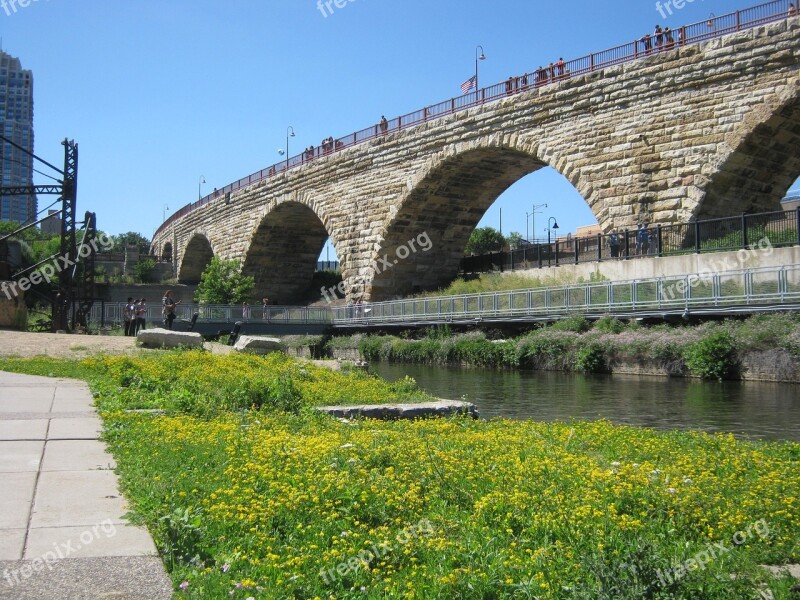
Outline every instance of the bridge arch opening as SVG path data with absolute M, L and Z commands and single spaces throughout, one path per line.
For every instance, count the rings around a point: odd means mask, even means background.
M 202 273 L 211 261 L 214 255 L 211 245 L 207 237 L 201 234 L 195 234 L 188 243 L 181 262 L 179 275 L 178 279 L 180 283 L 192 285 L 196 285 L 200 282 Z
M 289 304 L 303 302 L 308 295 L 310 286 L 313 280 L 318 258 L 329 236 L 325 226 L 313 210 L 304 204 L 296 202 L 285 202 L 277 206 L 266 215 L 253 234 L 243 267 L 243 273 L 255 279 L 254 294 L 256 298 L 268 297 L 271 304 Z
M 780 106 L 764 119 L 756 122 L 735 149 L 715 172 L 705 188 L 705 195 L 694 216 L 698 219 L 732 216 L 746 212 L 764 212 L 781 210 L 781 201 L 792 187 L 796 187 L 800 173 L 800 91 L 795 96 Z M 757 119 L 761 113 L 753 113 L 752 119 Z
M 468 151 L 450 158 L 429 172 L 404 199 L 389 224 L 373 265 L 374 275 L 365 297 L 374 302 L 437 289 L 448 285 L 458 274 L 461 261 L 471 234 L 479 225 L 489 209 L 513 186 L 525 178 L 525 189 L 542 176 L 559 180 L 558 191 L 574 194 L 563 202 L 561 193 L 548 200 L 550 211 L 537 213 L 534 227 L 536 232 L 525 232 L 526 213 L 530 212 L 534 203 L 528 198 L 516 202 L 513 214 L 503 213 L 503 234 L 518 230 L 524 236 L 540 238 L 550 215 L 565 214 L 574 208 L 574 201 L 583 204 L 577 219 L 585 218 L 590 223 L 597 223 L 591 209 L 575 184 L 538 157 L 520 150 L 504 147 L 487 147 Z M 487 223 L 497 230 L 498 225 Z M 536 205 L 546 201 L 537 200 Z
M 173 250 L 171 242 L 166 242 L 163 246 L 160 258 L 165 261 L 172 261 L 172 256 Z

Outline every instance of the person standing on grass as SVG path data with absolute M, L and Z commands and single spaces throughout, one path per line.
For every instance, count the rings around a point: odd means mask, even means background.
M 175 306 L 181 302 L 174 300 L 172 290 L 167 290 L 162 300 L 162 315 L 164 320 L 164 324 L 167 329 L 171 330 L 175 316 Z
M 142 298 L 138 303 L 135 309 L 136 323 L 136 333 L 138 334 L 139 331 L 144 331 L 146 328 L 146 320 L 147 312 L 146 299 Z

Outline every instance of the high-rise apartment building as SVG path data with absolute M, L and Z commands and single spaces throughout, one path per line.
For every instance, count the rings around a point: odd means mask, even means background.
M 33 78 L 31 70 L 23 70 L 19 59 L 0 51 L 0 133 L 32 154 L 34 149 L 33 114 Z M 33 186 L 33 156 L 0 139 L 0 186 Z M 33 222 L 38 211 L 36 196 L 4 196 L 0 196 L 0 221 Z

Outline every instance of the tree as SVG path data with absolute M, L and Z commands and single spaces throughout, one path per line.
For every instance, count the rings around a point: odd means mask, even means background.
M 239 304 L 249 300 L 255 286 L 254 277 L 242 275 L 240 262 L 235 260 L 224 261 L 214 256 L 202 274 L 195 296 L 197 302 L 205 304 Z
M 142 283 L 151 283 L 153 279 L 153 273 L 157 264 L 152 258 L 146 258 L 148 259 L 139 260 L 134 267 L 134 276 L 137 282 Z
M 140 254 L 148 254 L 150 249 L 151 241 L 147 238 L 136 232 L 128 232 L 112 236 L 113 244 L 113 251 L 118 252 L 124 252 L 127 246 L 137 246 Z M 111 251 L 112 247 L 108 250 Z
M 505 244 L 505 239 L 500 232 L 491 227 L 482 227 L 474 230 L 471 234 L 465 250 L 466 255 L 476 254 L 477 255 L 500 251 Z
M 513 232 L 508 236 L 507 240 L 511 250 L 516 250 L 522 247 L 523 243 L 523 238 L 519 232 Z

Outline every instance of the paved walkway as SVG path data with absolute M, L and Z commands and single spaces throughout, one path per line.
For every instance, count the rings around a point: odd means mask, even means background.
M 159 600 L 171 598 L 171 583 L 156 552 L 154 544 L 146 529 L 129 525 L 123 518 L 128 506 L 118 490 L 114 460 L 98 437 L 102 424 L 94 409 L 91 394 L 83 382 L 27 376 L 0 372 L 0 599 L 28 600 L 71 599 Z

